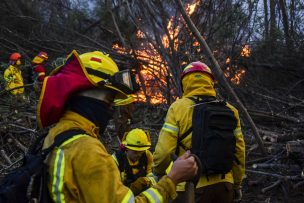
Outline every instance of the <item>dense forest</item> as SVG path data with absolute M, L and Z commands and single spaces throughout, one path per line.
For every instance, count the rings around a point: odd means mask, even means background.
M 45 131 L 37 128 L 35 114 L 38 95 L 33 88 L 33 84 L 26 80 L 26 75 L 31 69 L 31 60 L 39 51 L 48 52 L 47 74 L 64 62 L 65 57 L 73 50 L 83 53 L 89 51 L 99 50 L 109 54 L 118 64 L 121 69 L 131 68 L 137 71 L 141 90 L 135 95 L 136 107 L 132 121 L 132 127 L 140 127 L 150 130 L 155 144 L 167 110 L 170 104 L 182 95 L 180 76 L 183 67 L 190 62 L 200 60 L 208 64 L 215 74 L 218 96 L 230 102 L 239 109 L 246 143 L 247 176 L 244 185 L 244 195 L 243 202 L 302 202 L 304 198 L 304 152 L 303 148 L 304 136 L 304 2 L 300 0 L 210 0 L 206 1 L 198 0 L 180 1 L 140 0 L 142 1 L 126 0 L 2 0 L 0 4 L 0 70 L 1 76 L 8 65 L 9 55 L 14 52 L 19 52 L 22 56 L 22 70 L 25 77 L 28 102 L 20 103 L 4 89 L 4 83 L 2 75 L 0 81 L 0 171 L 1 177 L 18 165 L 22 156 L 38 135 Z M 113 129 L 114 119 L 108 128 L 104 138 L 110 146 L 109 150 L 118 146 Z M 189 17 L 188 21 L 183 12 Z

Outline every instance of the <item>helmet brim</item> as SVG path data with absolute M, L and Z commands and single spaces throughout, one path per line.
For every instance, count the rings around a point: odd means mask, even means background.
M 151 148 L 151 146 L 143 147 L 128 146 L 125 146 L 126 148 L 134 151 L 145 151 Z

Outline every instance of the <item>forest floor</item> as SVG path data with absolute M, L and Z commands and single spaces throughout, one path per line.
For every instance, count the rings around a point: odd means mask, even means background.
M 246 144 L 246 177 L 243 186 L 243 198 L 242 202 L 256 203 L 260 202 L 271 203 L 284 202 L 297 203 L 304 202 L 304 177 L 300 175 L 303 170 L 304 157 L 303 153 L 304 127 L 303 122 L 304 118 L 304 114 L 300 112 L 295 112 L 291 115 L 278 116 L 266 114 L 262 111 L 251 111 L 251 115 L 256 124 L 263 139 L 267 155 L 262 155 L 249 126 L 246 122 L 242 122 L 242 128 Z M 26 100 L 21 99 L 19 100 L 7 94 L 0 94 L 0 178 L 7 174 L 9 171 L 19 166 L 23 156 L 38 137 L 45 133 L 48 130 L 38 130 L 36 122 L 36 115 L 37 95 L 32 91 Z M 157 141 L 158 135 L 163 123 L 167 108 L 165 104 L 157 105 L 136 104 L 131 127 L 136 127 L 145 129 L 150 131 L 153 145 L 152 152 Z M 118 147 L 119 143 L 115 133 L 115 121 L 111 120 L 105 133 L 102 139 L 107 146 L 110 153 Z M 251 106 L 250 109 L 259 109 L 258 106 Z

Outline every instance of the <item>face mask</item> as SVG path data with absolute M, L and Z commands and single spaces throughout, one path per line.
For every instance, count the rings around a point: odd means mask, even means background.
M 114 111 L 110 106 L 110 105 L 100 100 L 89 97 L 81 96 L 75 96 L 70 99 L 68 106 L 69 104 L 69 110 L 70 110 L 79 114 L 86 118 L 95 124 L 96 126 L 100 128 L 100 134 L 101 136 L 104 132 L 108 123 L 108 122 L 112 117 L 114 113 Z

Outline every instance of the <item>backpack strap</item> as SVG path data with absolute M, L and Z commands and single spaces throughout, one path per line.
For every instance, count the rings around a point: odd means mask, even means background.
M 81 130 L 69 130 L 61 133 L 56 136 L 53 144 L 47 148 L 43 150 L 42 150 L 41 154 L 44 159 L 54 148 L 59 146 L 64 142 L 77 135 L 81 134 L 85 134 L 85 131 Z
M 192 125 L 188 130 L 179 137 L 178 136 L 177 143 L 175 154 L 178 156 L 179 154 L 179 147 L 181 147 L 185 150 L 187 149 L 186 147 L 181 141 L 189 135 L 192 131 Z
M 177 143 L 175 154 L 178 156 L 179 154 L 179 147 L 181 147 L 185 150 L 187 150 L 187 148 L 182 142 L 182 140 L 188 136 L 192 131 L 192 125 L 188 130 L 179 137 L 178 136 Z M 191 97 L 185 97 L 195 102 L 195 104 L 214 101 L 217 99 L 215 97 L 209 96 L 208 97 L 202 96 L 195 96 Z
M 118 169 L 119 167 L 120 172 L 123 172 L 124 167 L 125 169 L 126 161 L 125 156 L 126 156 L 124 151 L 120 150 L 116 150 L 118 151 L 115 151 L 115 156 L 117 160 L 118 164 Z

